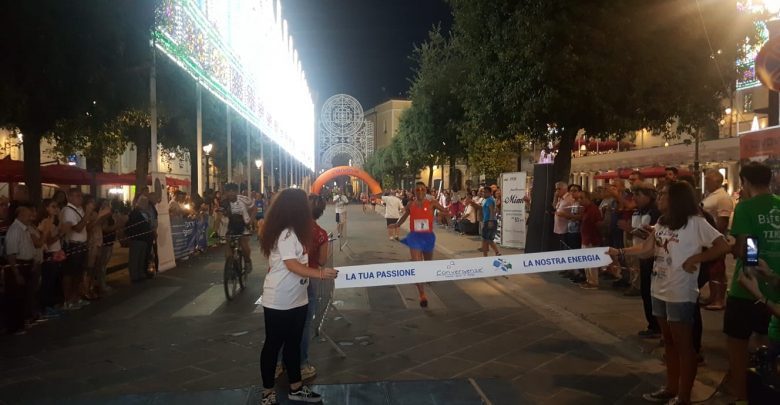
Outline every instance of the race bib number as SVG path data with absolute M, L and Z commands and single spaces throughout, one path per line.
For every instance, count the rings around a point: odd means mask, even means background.
M 430 231 L 428 219 L 415 219 L 413 225 L 414 223 L 414 231 Z

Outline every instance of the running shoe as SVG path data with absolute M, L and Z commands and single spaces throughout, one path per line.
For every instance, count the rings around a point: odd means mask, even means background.
M 272 391 L 266 394 L 263 394 L 263 396 L 260 403 L 262 405 L 278 405 L 278 401 L 276 392 Z
M 317 373 L 316 368 L 310 364 L 307 364 L 301 367 L 301 376 L 302 380 L 307 380 L 313 378 Z
M 322 396 L 319 394 L 313 391 L 306 385 L 302 385 L 298 390 L 292 391 L 288 394 L 288 398 L 293 401 L 299 401 L 309 403 L 318 403 L 322 401 Z
M 586 282 L 584 283 L 579 284 L 580 288 L 587 290 L 597 290 L 598 288 L 598 286 Z
M 647 401 L 655 403 L 669 403 L 671 400 L 676 398 L 676 394 L 673 394 L 667 391 L 666 387 L 661 387 L 654 392 L 644 394 L 643 397 Z

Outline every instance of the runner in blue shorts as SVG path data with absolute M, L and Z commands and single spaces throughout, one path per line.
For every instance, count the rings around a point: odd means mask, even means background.
M 427 198 L 427 188 L 425 184 L 421 182 L 416 182 L 415 191 L 416 198 L 406 205 L 404 214 L 398 220 L 395 224 L 391 224 L 389 227 L 399 227 L 408 218 L 410 218 L 410 233 L 404 238 L 399 241 L 410 248 L 411 259 L 414 261 L 432 260 L 435 243 L 435 235 L 433 232 L 433 221 L 434 209 L 438 210 L 440 216 L 443 222 L 447 224 L 446 210 L 439 203 L 434 200 Z M 420 307 L 427 307 L 428 303 L 423 284 L 419 283 L 415 285 L 417 286 L 420 297 Z

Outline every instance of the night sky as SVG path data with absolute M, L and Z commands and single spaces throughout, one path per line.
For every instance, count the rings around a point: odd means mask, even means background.
M 357 98 L 366 110 L 390 98 L 408 96 L 409 80 L 412 76 L 412 63 L 409 59 L 414 45 L 424 41 L 431 27 L 440 22 L 447 30 L 451 24 L 450 7 L 442 0 L 282 0 L 282 12 L 299 53 L 315 102 L 319 107 L 330 96 L 341 93 L 349 94 Z

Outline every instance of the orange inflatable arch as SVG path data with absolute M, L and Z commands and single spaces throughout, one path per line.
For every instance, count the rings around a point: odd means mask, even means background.
M 356 177 L 364 181 L 369 188 L 372 195 L 380 194 L 382 193 L 382 189 L 378 182 L 366 172 L 356 167 L 348 166 L 337 166 L 326 171 L 317 177 L 311 188 L 312 193 L 319 195 L 322 188 L 329 180 L 342 176 L 349 176 Z

